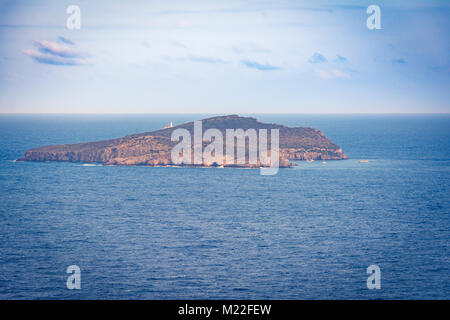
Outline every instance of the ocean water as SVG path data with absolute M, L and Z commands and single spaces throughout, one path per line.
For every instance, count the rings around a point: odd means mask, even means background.
M 349 160 L 306 163 L 302 162 L 292 169 L 281 169 L 276 176 L 260 176 L 258 170 L 247 169 L 93 166 L 71 163 L 48 163 L 14 162 L 26 149 L 50 144 L 71 143 L 113 138 L 160 128 L 172 120 L 175 124 L 206 117 L 202 115 L 77 115 L 2 115 L 0 121 L 0 299 L 450 299 L 450 115 L 257 115 L 258 120 L 294 126 L 309 126 L 319 128 L 348 155 Z M 66 267 L 77 264 L 81 270 L 81 290 L 67 290 Z M 374 263 L 381 268 L 381 290 L 368 290 L 366 268 Z M 359 159 L 370 159 L 369 163 L 359 163 Z

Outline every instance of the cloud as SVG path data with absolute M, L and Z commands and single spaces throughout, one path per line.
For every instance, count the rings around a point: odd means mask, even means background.
M 281 69 L 280 67 L 267 64 L 262 64 L 254 61 L 246 60 L 242 60 L 241 62 L 248 68 L 255 69 L 259 70 L 264 71 L 278 70 Z
M 187 56 L 176 57 L 165 55 L 161 56 L 161 58 L 167 61 L 172 62 L 186 62 L 186 61 L 202 63 L 217 64 L 224 64 L 228 63 L 228 62 L 219 58 L 210 57 L 204 56 L 200 56 L 191 54 Z
M 343 63 L 347 62 L 348 60 L 347 58 L 339 55 L 337 55 L 336 60 L 336 62 Z
M 142 45 L 147 48 L 151 48 L 152 47 L 148 41 L 144 41 L 143 40 Z
M 89 65 L 90 63 L 86 59 L 80 58 L 66 58 L 46 53 L 44 53 L 34 50 L 24 50 L 23 53 L 30 57 L 35 61 L 39 63 L 45 64 L 56 65 L 72 66 L 81 65 Z
M 60 36 L 58 37 L 58 41 L 69 45 L 73 45 L 72 46 L 76 44 L 71 40 L 67 38 Z
M 320 78 L 325 80 L 340 79 L 348 79 L 351 77 L 348 74 L 341 71 L 337 69 L 333 69 L 329 71 L 323 70 L 315 70 L 316 75 Z
M 407 64 L 407 61 L 402 58 L 398 58 L 400 59 L 393 59 L 390 61 L 394 64 Z
M 43 40 L 41 41 L 34 41 L 33 43 L 37 48 L 40 52 L 62 57 L 65 58 L 85 58 L 87 55 L 83 53 L 71 46 L 58 44 L 59 43 Z
M 196 62 L 206 63 L 215 64 L 223 64 L 227 63 L 227 62 L 219 58 L 215 58 L 202 56 L 193 55 L 189 55 L 188 58 L 189 61 Z
M 323 55 L 317 52 L 315 53 L 314 53 L 308 61 L 310 62 L 308 63 L 315 64 L 320 63 L 324 63 L 328 61 Z
M 72 41 L 66 38 L 59 37 L 57 41 L 64 42 L 64 44 L 58 44 L 60 43 L 45 40 L 33 41 L 33 45 L 37 48 L 35 49 L 31 49 L 23 50 L 24 54 L 30 57 L 36 62 L 44 64 L 57 65 L 70 66 L 83 65 L 87 65 L 91 64 L 88 58 L 89 55 L 75 48 L 73 42 L 73 45 L 68 45 L 67 43 Z

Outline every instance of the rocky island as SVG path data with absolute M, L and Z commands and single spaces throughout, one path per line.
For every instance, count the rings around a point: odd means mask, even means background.
M 150 132 L 129 135 L 122 138 L 93 142 L 46 146 L 27 150 L 19 161 L 61 161 L 91 163 L 101 163 L 107 165 L 132 165 L 165 166 L 174 165 L 171 159 L 171 150 L 178 143 L 171 140 L 172 132 L 177 129 L 187 129 L 192 135 L 194 130 L 194 121 L 180 125 L 166 127 L 162 129 Z M 283 125 L 263 123 L 251 117 L 241 117 L 237 115 L 228 115 L 209 118 L 202 120 L 203 131 L 212 128 L 220 130 L 225 138 L 225 129 L 253 129 L 257 130 L 264 129 L 270 130 L 279 129 L 279 147 L 280 167 L 286 167 L 290 166 L 289 160 L 339 160 L 347 158 L 339 146 L 335 145 L 318 129 L 303 127 L 288 127 Z M 254 167 L 261 165 L 228 163 L 224 161 L 223 165 L 233 167 Z M 217 163 L 204 163 L 200 166 L 216 166 Z M 206 147 L 209 143 L 203 143 Z

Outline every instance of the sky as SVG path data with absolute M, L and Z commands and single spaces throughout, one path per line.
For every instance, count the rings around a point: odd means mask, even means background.
M 383 1 L 379 0 L 339 1 L 196 0 L 120 1 L 0 0 L 0 113 L 212 113 L 216 114 L 281 113 L 450 113 L 450 1 Z M 381 13 L 381 29 L 369 29 L 366 24 L 368 17 L 367 6 L 377 4 Z M 80 7 L 80 29 L 69 29 L 66 24 L 71 15 L 66 12 L 70 4 Z

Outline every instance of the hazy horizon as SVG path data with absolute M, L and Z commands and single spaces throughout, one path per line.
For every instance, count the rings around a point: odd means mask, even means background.
M 13 112 L 0 112 L 0 115 L 231 115 L 236 114 L 240 116 L 257 115 L 259 114 L 264 115 L 450 115 L 450 112 L 401 112 L 403 113 L 395 112 L 390 113 L 386 112 L 370 113 L 371 112 L 361 113 L 332 113 L 334 112 L 326 113 L 306 113 L 308 112 L 294 113 L 283 112 L 275 113 L 264 112 L 252 113 L 241 113 L 237 112 L 219 113 L 208 113 L 202 112 L 188 113 L 184 112 L 180 113 L 143 113 L 145 112 L 139 113 L 119 113 L 121 112 L 113 113 L 69 113 L 39 112 L 25 112 L 21 113 Z

